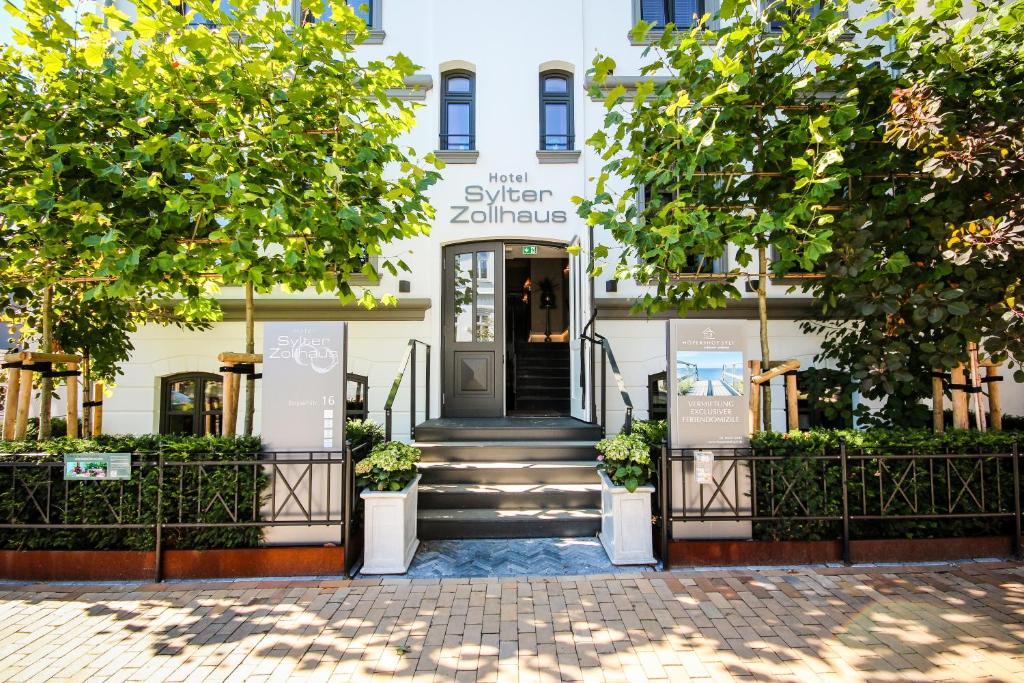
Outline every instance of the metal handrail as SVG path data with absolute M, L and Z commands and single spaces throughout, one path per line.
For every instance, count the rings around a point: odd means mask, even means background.
M 631 433 L 634 407 L 610 344 L 607 338 L 592 330 L 590 335 L 581 334 L 580 339 L 601 347 L 601 402 L 600 425 L 605 432 L 607 428 L 607 368 L 610 367 L 621 397 L 626 409 L 626 415 L 623 428 L 623 432 L 627 434 Z M 592 411 L 596 407 L 592 397 Z M 594 384 L 592 375 L 592 388 Z
M 410 396 L 410 437 L 414 439 L 415 433 L 416 407 L 416 365 L 417 361 L 416 346 L 421 344 L 425 349 L 425 420 L 430 418 L 431 345 L 416 339 L 410 339 L 401 367 L 392 384 L 385 406 L 385 438 L 390 441 L 392 437 L 392 409 L 406 371 L 411 365 Z

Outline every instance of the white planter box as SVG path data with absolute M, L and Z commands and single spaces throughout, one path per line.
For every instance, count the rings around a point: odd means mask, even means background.
M 655 490 L 654 486 L 641 486 L 631 493 L 624 487 L 614 485 L 603 471 L 600 474 L 602 485 L 602 523 L 599 537 L 611 562 L 616 565 L 647 565 L 656 563 L 653 553 L 653 536 L 651 512 L 651 497 Z
M 363 490 L 360 495 L 365 503 L 364 536 L 364 557 L 362 573 L 371 574 L 401 574 L 407 571 L 419 544 L 417 534 L 418 483 L 422 475 L 418 475 L 411 483 L 399 492 Z

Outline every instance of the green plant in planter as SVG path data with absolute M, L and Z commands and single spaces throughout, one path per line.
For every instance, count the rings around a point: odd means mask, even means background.
M 374 446 L 369 456 L 357 463 L 355 470 L 358 486 L 378 491 L 400 491 L 415 479 L 417 472 L 417 465 L 421 456 L 421 450 L 395 440 L 378 444 Z
M 346 437 L 351 443 L 354 448 L 358 448 L 364 444 L 367 444 L 366 449 L 362 454 L 366 453 L 385 440 L 385 433 L 383 427 L 372 420 L 354 419 L 349 419 L 346 423 Z
M 599 454 L 597 469 L 605 472 L 614 485 L 625 487 L 629 492 L 634 492 L 638 487 L 649 484 L 653 480 L 654 469 L 650 454 L 650 446 L 643 436 L 636 434 L 621 434 L 599 441 L 595 447 Z
M 667 436 L 667 420 L 635 420 L 632 424 L 632 433 L 643 438 L 650 448 L 655 448 L 660 449 Z

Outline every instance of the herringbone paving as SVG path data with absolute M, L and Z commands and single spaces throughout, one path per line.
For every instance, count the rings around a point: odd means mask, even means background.
M 968 563 L 942 566 L 822 568 L 753 571 L 748 569 L 560 577 L 335 580 L 93 585 L 0 584 L 0 681 L 285 681 L 645 681 L 851 681 L 1024 680 L 1024 565 L 1013 563 Z
M 610 562 L 598 538 L 528 538 L 524 539 L 445 540 L 422 542 L 406 575 L 407 578 L 507 577 L 522 576 L 559 576 L 614 573 L 634 573 L 647 570 L 642 567 L 617 567 Z

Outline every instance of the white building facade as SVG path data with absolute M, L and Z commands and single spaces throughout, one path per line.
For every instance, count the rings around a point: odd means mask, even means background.
M 634 44 L 627 33 L 644 12 L 685 11 L 693 2 L 658 3 L 645 0 L 525 0 L 511 4 L 485 0 L 373 0 L 368 7 L 372 38 L 357 50 L 368 61 L 401 51 L 422 68 L 400 95 L 422 102 L 416 127 L 404 142 L 423 154 L 434 150 L 448 164 L 429 197 L 437 212 L 431 235 L 392 244 L 384 252 L 405 261 L 412 270 L 368 286 L 376 296 L 395 295 L 399 305 L 366 310 L 311 293 L 259 295 L 256 300 L 256 348 L 262 348 L 262 322 L 273 320 L 350 320 L 348 372 L 366 378 L 366 397 L 350 397 L 375 420 L 383 422 L 384 405 L 410 339 L 417 339 L 431 346 L 429 394 L 420 368 L 418 410 L 430 403 L 431 417 L 497 417 L 511 415 L 568 415 L 592 421 L 590 362 L 580 339 L 587 328 L 608 338 L 639 419 L 651 413 L 651 382 L 666 369 L 665 322 L 630 314 L 630 301 L 644 290 L 638 283 L 614 281 L 609 271 L 594 280 L 585 271 L 594 244 L 607 244 L 613 259 L 620 248 L 604 233 L 593 234 L 571 200 L 589 194 L 603 163 L 584 143 L 602 125 L 604 105 L 588 95 L 587 68 L 598 53 L 615 58 L 619 80 L 638 76 L 645 46 Z M 217 429 L 220 352 L 244 349 L 242 291 L 225 288 L 222 299 L 226 320 L 201 333 L 151 325 L 136 334 L 134 356 L 104 402 L 104 431 L 118 434 Z M 809 311 L 805 295 L 789 292 L 792 282 L 769 285 L 773 358 L 798 359 L 804 368 L 813 366 L 820 341 L 800 331 L 798 319 Z M 756 295 L 747 291 L 743 300 L 714 315 L 745 320 L 753 349 L 758 335 Z M 410 439 L 408 375 L 393 408 L 395 438 Z M 607 393 L 607 432 L 620 430 L 626 407 L 609 374 Z M 1014 384 L 1004 387 L 1006 412 L 1024 414 L 1024 397 Z M 778 382 L 771 421 L 778 430 L 787 426 L 782 382 Z M 580 245 L 580 256 L 569 255 L 570 245 Z M 258 395 L 255 432 L 260 424 Z M 205 390 L 209 402 L 196 400 Z

